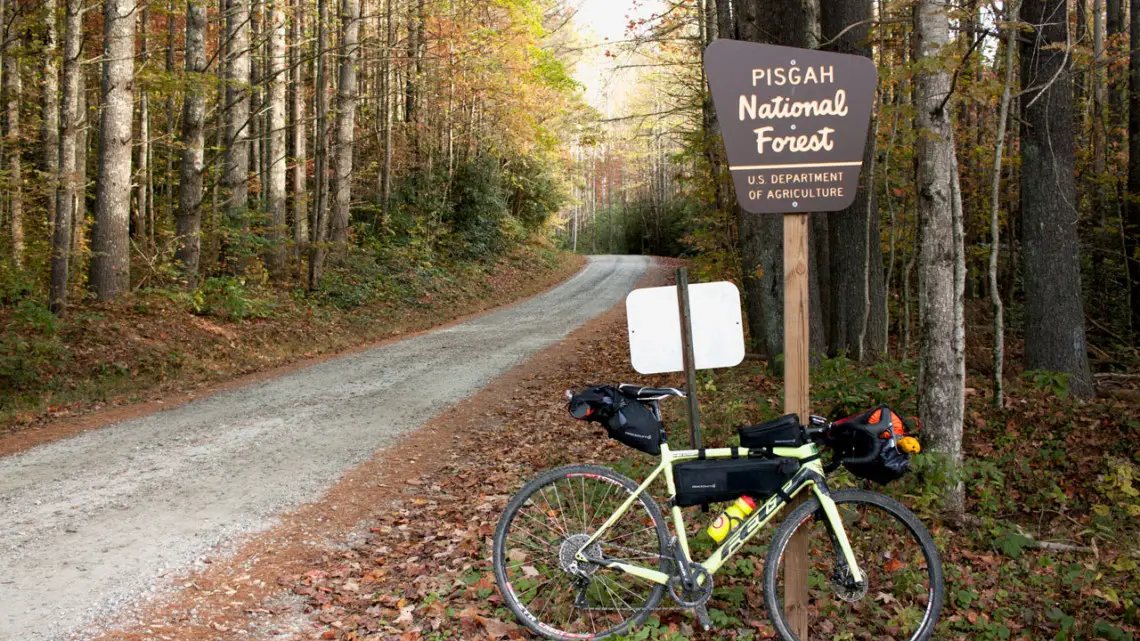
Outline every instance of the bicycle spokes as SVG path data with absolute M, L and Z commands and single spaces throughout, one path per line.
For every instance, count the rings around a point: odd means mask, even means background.
M 533 491 L 514 514 L 504 540 L 506 561 L 503 569 L 508 588 L 517 602 L 536 621 L 558 633 L 570 636 L 598 634 L 621 624 L 643 608 L 657 586 L 620 571 L 605 567 L 604 561 L 617 561 L 656 568 L 661 562 L 661 546 L 655 519 L 640 502 L 636 502 L 600 539 L 587 545 L 590 538 L 629 496 L 630 490 L 617 481 L 594 474 L 567 474 Z
M 807 517 L 797 529 L 797 535 L 807 536 L 809 555 L 808 586 L 808 616 L 809 640 L 829 640 L 843 634 L 850 634 L 853 639 L 898 640 L 911 639 L 920 628 L 930 604 L 930 573 L 921 543 L 905 523 L 877 505 L 866 503 L 846 503 L 837 506 L 851 547 L 864 578 L 863 582 L 855 582 L 837 543 L 829 532 L 826 519 L 821 510 Z M 783 608 L 783 567 L 780 567 L 777 598 Z

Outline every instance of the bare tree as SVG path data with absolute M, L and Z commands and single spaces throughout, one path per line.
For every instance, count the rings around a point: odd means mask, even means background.
M 199 272 L 201 233 L 201 206 L 203 198 L 205 93 L 205 86 L 208 81 L 206 51 L 207 9 L 204 0 L 187 0 L 185 69 L 191 80 L 184 97 L 181 141 L 183 146 L 179 185 L 179 200 L 176 221 L 177 246 L 175 258 L 179 264 L 190 288 L 196 287 Z
M 347 238 L 350 211 L 356 103 L 358 99 L 357 78 L 357 61 L 359 54 L 360 0 L 341 0 L 341 35 L 334 168 L 336 178 L 331 225 L 331 240 L 339 251 L 343 251 Z
M 962 292 L 959 285 L 959 264 L 963 258 L 960 238 L 956 230 L 960 200 L 957 196 L 956 178 L 958 169 L 954 145 L 953 124 L 946 99 L 951 89 L 951 74 L 946 65 L 927 63 L 916 79 L 918 194 L 918 253 L 920 340 L 921 346 L 918 407 L 920 416 L 929 433 L 932 448 L 946 455 L 951 466 L 961 465 L 965 371 L 964 346 L 958 338 L 964 327 L 962 315 Z M 948 5 L 938 0 L 919 0 L 914 10 L 918 57 L 920 61 L 938 57 L 949 41 Z M 946 491 L 947 505 L 952 513 L 959 513 L 965 508 L 962 484 L 954 482 Z
M 100 123 L 99 151 L 95 219 L 92 237 L 91 287 L 99 299 L 112 299 L 128 291 L 130 286 L 129 236 L 134 66 L 136 0 L 106 0 L 104 6 L 104 55 L 102 85 L 103 102 Z

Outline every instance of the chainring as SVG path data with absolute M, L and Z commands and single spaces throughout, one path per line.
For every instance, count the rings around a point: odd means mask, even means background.
M 686 567 L 691 577 L 690 583 L 692 587 L 683 586 L 683 578 L 680 573 L 673 573 L 667 584 L 668 589 L 671 596 L 677 604 L 685 608 L 694 608 L 705 604 L 712 595 L 713 587 L 713 581 L 711 573 L 702 565 L 695 563 L 688 563 Z

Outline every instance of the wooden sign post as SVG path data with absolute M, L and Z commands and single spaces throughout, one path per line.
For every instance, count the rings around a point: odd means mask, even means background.
M 783 214 L 785 412 L 798 414 L 803 425 L 810 420 L 809 285 L 809 212 L 839 211 L 850 206 L 855 198 L 877 79 L 874 63 L 866 57 L 719 39 L 706 49 L 705 69 L 722 132 L 738 202 L 745 211 L 755 214 Z M 797 532 L 784 555 L 784 609 L 790 628 L 801 639 L 808 639 L 807 543 L 805 532 Z

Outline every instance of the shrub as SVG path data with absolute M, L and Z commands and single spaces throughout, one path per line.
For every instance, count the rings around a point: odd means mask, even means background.
M 508 203 L 498 159 L 487 156 L 482 156 L 462 165 L 456 171 L 452 188 L 454 205 L 451 217 L 453 229 L 461 242 L 459 246 L 459 257 L 471 259 L 486 259 L 500 254 L 510 247 L 515 239 L 507 237 L 511 230 L 504 226 Z
M 41 379 L 52 365 L 66 355 L 66 350 L 58 336 L 58 319 L 41 303 L 28 298 L 17 304 L 10 322 L 0 339 L 0 389 L 14 391 L 20 390 Z
M 244 278 L 226 276 L 208 278 L 203 281 L 191 296 L 191 303 L 194 313 L 201 315 L 209 315 L 238 321 L 250 318 L 264 318 L 271 313 L 272 307 L 268 302 L 251 296 L 247 290 Z

